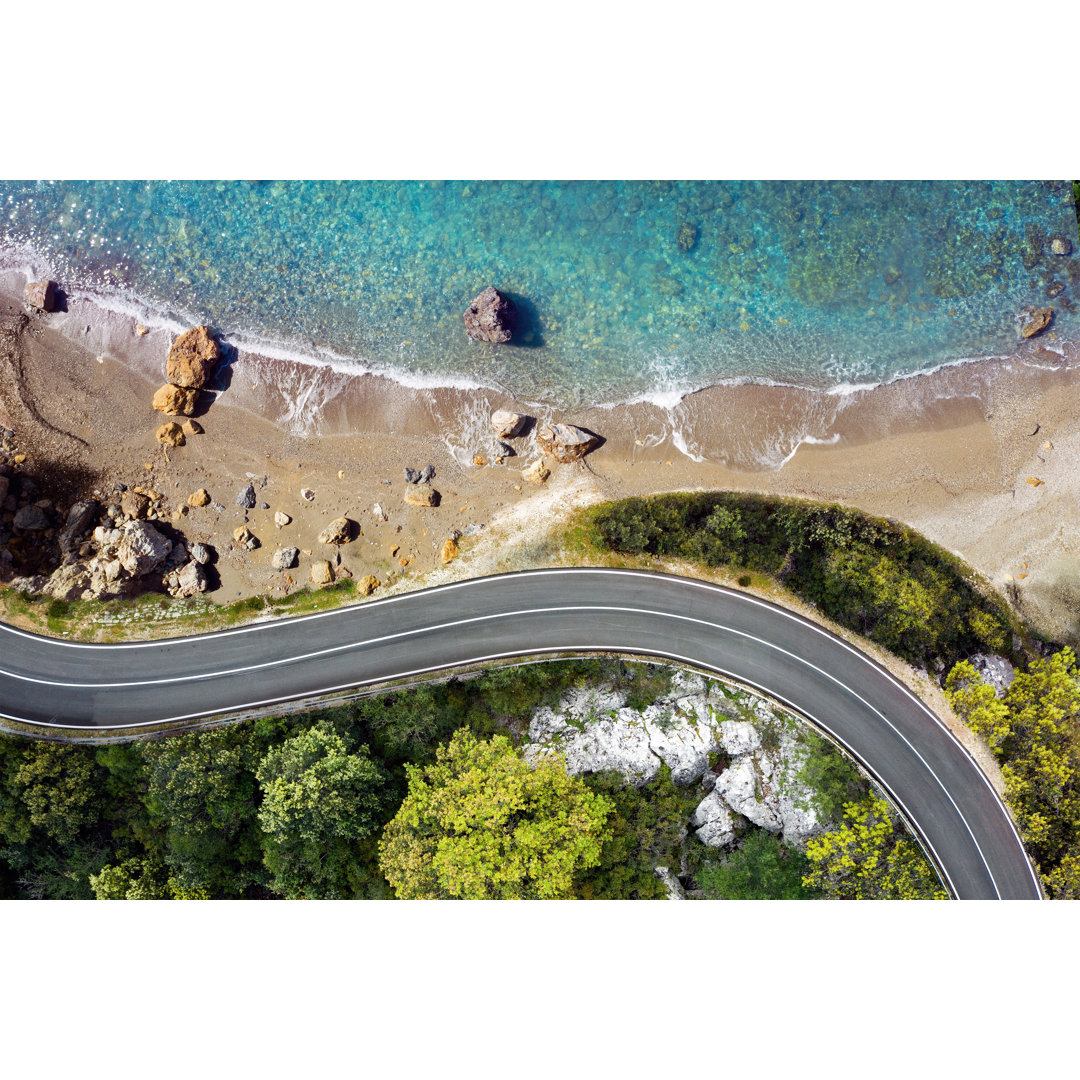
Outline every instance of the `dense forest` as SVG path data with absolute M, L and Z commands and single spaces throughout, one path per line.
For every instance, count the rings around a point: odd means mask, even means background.
M 376 898 L 407 897 L 664 898 L 668 892 L 655 867 L 681 872 L 698 897 L 743 899 L 935 895 L 941 890 L 927 863 L 915 854 L 922 876 L 912 883 L 912 842 L 890 809 L 877 802 L 865 781 L 823 740 L 805 764 L 807 777 L 837 828 L 798 850 L 771 833 L 751 826 L 733 851 L 707 848 L 686 828 L 701 789 L 675 786 L 666 767 L 654 782 L 636 787 L 614 772 L 569 776 L 559 760 L 529 766 L 518 749 L 532 713 L 540 705 L 555 705 L 569 688 L 602 683 L 622 689 L 631 708 L 644 708 L 670 687 L 670 668 L 612 660 L 581 660 L 507 668 L 356 701 L 300 716 L 259 719 L 207 731 L 91 746 L 0 737 L 0 889 L 5 898 Z M 877 832 L 852 834 L 847 815 L 876 812 Z M 867 877 L 846 873 L 847 864 L 877 868 Z

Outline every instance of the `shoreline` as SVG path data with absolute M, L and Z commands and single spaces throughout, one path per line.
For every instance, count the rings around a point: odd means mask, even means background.
M 24 354 L 26 390 L 45 423 L 86 443 L 69 440 L 65 453 L 101 479 L 100 487 L 149 481 L 176 501 L 205 485 L 225 511 L 194 510 L 176 525 L 188 539 L 214 543 L 220 551 L 221 588 L 209 596 L 219 602 L 308 583 L 303 565 L 289 586 L 268 564 L 276 541 L 319 555 L 315 535 L 331 517 L 344 514 L 359 522 L 365 535 L 342 550 L 343 564 L 355 576 L 373 573 L 390 589 L 418 573 L 439 577 L 534 546 L 563 509 L 610 498 L 675 490 L 730 488 L 842 502 L 910 524 L 975 566 L 1045 634 L 1074 641 L 1080 632 L 1080 536 L 1072 524 L 1080 497 L 1080 421 L 1074 404 L 1080 384 L 1080 344 L 1045 335 L 1022 344 L 1011 358 L 955 363 L 868 388 L 821 392 L 761 383 L 718 384 L 687 395 L 669 407 L 642 401 L 568 411 L 538 410 L 496 391 L 455 388 L 411 388 L 374 373 L 351 376 L 237 350 L 224 382 L 197 418 L 207 431 L 164 459 L 153 432 L 163 418 L 149 407 L 173 334 L 163 327 L 138 337 L 132 314 L 91 312 L 89 301 L 73 298 L 68 312 L 34 319 Z M 520 470 L 540 455 L 532 436 L 514 441 L 518 455 L 500 466 L 472 464 L 477 453 L 492 461 L 491 411 L 499 407 L 528 412 L 542 422 L 565 421 L 597 431 L 606 441 L 579 465 L 556 465 L 546 486 L 523 483 Z M 256 551 L 229 551 L 232 531 L 241 518 L 233 497 L 250 475 L 266 478 L 270 511 L 253 511 L 249 521 L 264 545 Z M 403 508 L 401 469 L 434 463 L 441 508 Z M 0 400 L 0 424 L 16 429 L 23 443 L 55 455 L 63 439 L 40 430 L 9 401 Z M 464 543 L 461 567 L 442 567 L 437 550 L 447 534 L 473 526 L 480 537 Z M 22 309 L 9 287 L 0 296 L 0 315 Z M 294 525 L 277 531 L 271 517 L 278 508 L 293 516 Z M 318 491 L 312 505 L 298 499 L 301 485 Z M 389 522 L 372 520 L 376 501 L 389 511 Z M 1065 355 L 1055 363 L 1045 351 L 1052 347 Z

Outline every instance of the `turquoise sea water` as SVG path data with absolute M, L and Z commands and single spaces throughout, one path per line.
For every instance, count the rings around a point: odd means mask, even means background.
M 1071 185 L 1057 182 L 798 182 L 542 182 L 0 182 L 0 245 L 30 253 L 64 283 L 127 299 L 187 321 L 209 321 L 234 340 L 266 342 L 347 368 L 393 372 L 406 381 L 472 383 L 502 387 L 521 399 L 567 405 L 670 396 L 724 380 L 758 379 L 818 387 L 877 382 L 951 361 L 1010 352 L 1017 340 L 1016 311 L 1028 304 L 1052 304 L 1061 336 L 1080 335 L 1080 262 Z M 514 296 L 523 315 L 515 341 L 500 347 L 469 342 L 461 315 L 471 297 L 489 283 Z M 1050 238 L 1067 236 L 1075 249 L 1066 257 L 1050 253 Z

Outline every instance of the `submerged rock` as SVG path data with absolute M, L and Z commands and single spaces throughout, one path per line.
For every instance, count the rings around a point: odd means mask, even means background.
M 545 453 L 549 454 L 562 464 L 570 463 L 583 457 L 601 441 L 600 437 L 582 428 L 564 424 L 552 424 L 541 427 L 537 433 L 537 442 Z
M 1049 308 L 1030 309 L 1022 314 L 1023 321 L 1020 332 L 1022 338 L 1028 339 L 1037 335 L 1047 328 L 1051 323 L 1053 316 L 1053 309 Z
M 696 245 L 699 234 L 698 226 L 693 222 L 683 222 L 679 227 L 677 231 L 676 240 L 679 250 L 685 253 L 691 251 Z
M 197 389 L 175 386 L 167 382 L 155 392 L 152 402 L 152 408 L 167 415 L 179 415 L 190 416 L 195 410 L 200 393 Z
M 468 337 L 481 342 L 498 343 L 510 342 L 516 323 L 517 314 L 516 308 L 512 301 L 493 287 L 489 286 L 476 296 L 464 313 L 464 322 Z
M 181 387 L 199 389 L 206 387 L 211 380 L 217 363 L 221 356 L 220 344 L 212 338 L 209 326 L 201 325 L 187 331 L 176 338 L 170 349 L 166 364 L 166 377 L 169 383 Z
M 1051 253 L 1060 256 L 1066 256 L 1072 253 L 1072 242 L 1066 237 L 1062 235 L 1056 235 L 1051 238 L 1050 245 Z

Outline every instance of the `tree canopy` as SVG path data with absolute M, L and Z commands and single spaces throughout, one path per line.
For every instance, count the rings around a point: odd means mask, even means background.
M 464 728 L 437 752 L 435 764 L 424 767 L 406 766 L 409 787 L 405 800 L 386 829 L 380 850 L 380 867 L 400 898 L 477 898 L 556 899 L 572 896 L 575 874 L 598 864 L 605 836 L 605 824 L 613 808 L 610 800 L 590 790 L 582 780 L 569 776 L 561 760 L 546 758 L 530 768 L 504 735 L 483 742 Z

